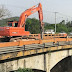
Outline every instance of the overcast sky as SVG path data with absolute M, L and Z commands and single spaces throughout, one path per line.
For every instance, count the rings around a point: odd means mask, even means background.
M 54 18 L 55 16 L 53 12 L 60 12 L 58 13 L 57 14 L 57 20 L 58 22 L 62 20 L 62 19 L 66 19 L 67 17 L 67 21 L 68 20 L 72 19 L 72 0 L 0 0 L 0 5 L 5 5 L 8 10 L 9 8 L 10 13 L 11 11 L 12 16 L 20 16 L 23 11 L 33 6 L 34 5 L 39 4 L 37 3 L 41 2 L 43 9 L 43 13 L 44 21 L 46 22 L 53 23 L 54 22 Z M 36 13 L 30 16 L 29 17 L 33 18 L 34 17 L 38 18 L 38 14 Z

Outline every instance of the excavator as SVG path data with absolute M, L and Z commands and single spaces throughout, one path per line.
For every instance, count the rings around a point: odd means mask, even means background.
M 14 41 L 15 40 L 13 39 L 18 40 L 18 38 L 19 38 L 23 39 L 21 38 L 30 34 L 30 32 L 29 31 L 25 31 L 25 25 L 26 23 L 25 22 L 28 16 L 31 16 L 29 15 L 33 14 L 38 11 L 39 19 L 41 26 L 41 31 L 43 31 L 44 24 L 43 21 L 43 17 L 42 6 L 40 2 L 37 7 L 36 5 L 26 10 L 21 14 L 18 22 L 16 21 L 10 21 L 8 22 L 8 26 L 4 27 L 0 27 L 0 36 L 3 36 L 2 40 L 10 41 Z

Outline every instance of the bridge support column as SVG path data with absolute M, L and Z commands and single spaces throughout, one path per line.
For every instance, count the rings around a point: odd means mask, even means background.
M 44 71 L 46 71 L 46 55 L 44 53 Z
M 50 63 L 51 57 L 51 53 L 50 52 L 46 54 L 46 72 L 50 72 Z

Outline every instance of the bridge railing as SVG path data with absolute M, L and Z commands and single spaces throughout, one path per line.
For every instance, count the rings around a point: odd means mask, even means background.
M 64 34 L 43 34 L 43 39 L 47 39 L 58 38 L 66 38 L 67 37 L 67 33 L 66 35 Z M 27 36 L 31 38 L 41 39 L 41 35 L 39 34 L 31 34 Z
M 46 39 L 40 40 L 36 40 L 24 41 L 12 42 L 8 42 L 0 43 L 0 47 L 4 47 L 15 46 L 20 46 L 33 44 L 41 44 L 51 42 L 55 42 L 53 43 L 64 41 L 72 41 L 72 38 L 51 38 L 53 39 L 49 39 L 45 40 Z

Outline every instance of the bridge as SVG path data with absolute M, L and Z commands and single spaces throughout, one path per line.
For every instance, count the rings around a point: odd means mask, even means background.
M 36 70 L 40 72 L 63 72 L 68 71 L 66 72 L 71 72 L 72 68 L 71 70 L 72 62 L 72 38 L 70 37 L 68 37 L 64 38 L 60 37 L 56 36 L 58 37 L 54 37 L 47 39 L 47 36 L 46 38 L 45 36 L 46 39 L 40 40 L 42 39 L 36 40 L 30 40 L 24 41 L 12 42 L 8 42 L 0 43 L 0 72 L 13 72 L 13 71 L 18 69 L 19 68 L 30 68 L 34 70 Z

